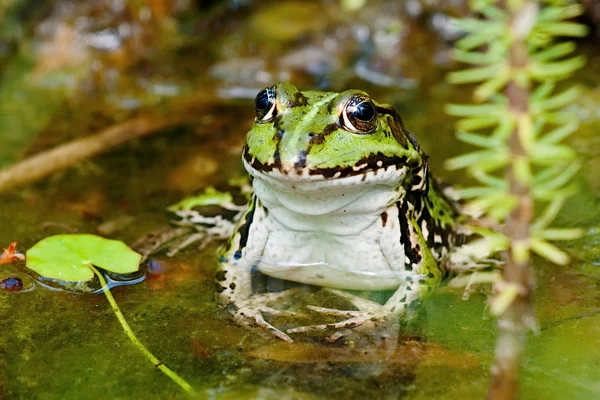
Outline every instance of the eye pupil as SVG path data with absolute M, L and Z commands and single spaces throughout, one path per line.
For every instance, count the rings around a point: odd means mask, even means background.
M 374 104 L 368 96 L 361 94 L 353 97 L 349 100 L 345 107 L 342 118 L 342 121 L 345 127 L 351 132 L 365 134 L 373 132 L 377 126 L 377 112 Z
M 267 122 L 271 120 L 276 114 L 275 103 L 275 92 L 273 87 L 261 90 L 257 95 L 255 99 L 255 110 L 258 122 Z
M 255 107 L 256 111 L 268 110 L 269 106 L 269 98 L 268 93 L 266 89 L 264 89 L 260 92 L 259 92 L 255 99 Z
M 354 117 L 359 120 L 364 121 L 370 121 L 375 115 L 375 110 L 373 104 L 370 102 L 362 102 L 356 107 L 356 111 L 354 113 Z

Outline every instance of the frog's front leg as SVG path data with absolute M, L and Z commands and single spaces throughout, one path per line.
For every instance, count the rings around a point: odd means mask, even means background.
M 300 327 L 288 330 L 288 333 L 296 333 L 316 331 L 328 329 L 334 329 L 339 331 L 329 337 L 329 340 L 336 340 L 349 332 L 358 328 L 364 331 L 376 328 L 387 322 L 396 322 L 401 318 L 406 318 L 417 303 L 425 296 L 439 283 L 442 275 L 438 267 L 437 262 L 428 247 L 420 228 L 416 222 L 399 204 L 387 209 L 382 219 L 381 234 L 379 241 L 383 253 L 390 267 L 389 274 L 397 276 L 400 280 L 399 287 L 389 300 L 383 305 L 358 297 L 346 292 L 328 289 L 336 294 L 349 300 L 359 311 L 351 310 L 344 311 L 318 307 L 309 307 L 314 311 L 330 315 L 348 317 L 344 320 L 333 324 L 326 324 Z
M 252 294 L 251 270 L 259 262 L 269 234 L 266 224 L 253 222 L 261 222 L 266 216 L 266 212 L 259 200 L 254 197 L 250 202 L 247 210 L 241 218 L 234 234 L 225 247 L 219 261 L 219 268 L 216 275 L 219 301 L 226 307 L 238 323 L 249 328 L 258 328 L 288 342 L 294 342 L 290 337 L 267 322 L 264 318 L 263 313 L 275 315 L 287 314 L 286 311 L 277 310 L 267 306 L 268 303 L 276 300 L 285 294 L 278 293 Z

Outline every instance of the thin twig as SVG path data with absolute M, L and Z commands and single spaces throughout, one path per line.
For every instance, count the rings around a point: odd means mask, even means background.
M 126 142 L 161 131 L 168 127 L 198 119 L 198 110 L 203 110 L 210 106 L 216 105 L 223 100 L 211 94 L 211 90 L 206 88 L 202 90 L 173 101 L 169 106 L 169 112 L 157 113 L 150 115 L 140 116 L 112 126 L 95 134 L 60 145 L 52 149 L 44 151 L 0 170 L 0 193 L 21 186 L 35 182 L 51 174 L 71 166 L 79 162 L 110 150 Z
M 64 144 L 52 149 L 39 153 L 0 171 L 0 192 L 34 182 L 62 169 L 72 166 L 76 163 L 107 151 L 126 142 L 158 131 L 173 123 L 162 117 L 151 117 L 145 116 L 135 118 L 120 124 L 115 125 L 99 133 Z

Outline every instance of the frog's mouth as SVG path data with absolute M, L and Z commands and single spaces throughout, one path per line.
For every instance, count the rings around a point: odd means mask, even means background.
M 279 182 L 283 184 L 290 184 L 311 183 L 314 187 L 316 182 L 321 182 L 325 185 L 338 186 L 372 183 L 396 185 L 405 177 L 408 168 L 406 157 L 398 156 L 389 157 L 379 153 L 365 157 L 351 166 L 344 166 L 332 168 L 323 168 L 307 166 L 305 158 L 292 163 L 279 160 L 268 164 L 262 163 L 256 158 L 250 155 L 248 151 L 244 148 L 243 159 L 245 168 L 252 176 Z

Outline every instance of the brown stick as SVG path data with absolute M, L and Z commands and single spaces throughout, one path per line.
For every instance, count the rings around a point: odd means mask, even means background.
M 528 261 L 517 261 L 513 252 L 508 251 L 507 262 L 503 272 L 503 280 L 508 284 L 515 284 L 522 289 L 498 320 L 498 335 L 495 351 L 495 359 L 491 371 L 491 377 L 487 399 L 492 400 L 512 400 L 518 398 L 519 388 L 519 373 L 522 353 L 524 348 L 526 334 L 533 321 L 532 293 L 533 287 L 533 280 Z M 506 172 L 510 193 L 517 198 L 517 205 L 507 219 L 506 232 L 511 244 L 526 242 L 529 236 L 529 228 L 534 213 L 533 202 L 529 188 L 516 179 L 514 168 L 510 163 Z M 528 111 L 529 88 L 510 81 L 505 88 L 505 94 L 508 99 L 510 112 L 517 118 L 527 115 Z M 528 52 L 525 35 L 516 39 L 510 48 L 509 61 L 514 71 L 525 68 L 528 62 Z M 527 155 L 519 136 L 520 126 L 516 127 L 509 139 L 509 148 L 513 159 Z M 530 7 L 531 3 L 525 2 L 521 9 L 510 10 L 513 21 L 525 12 L 535 13 L 535 9 Z M 535 14 L 528 17 L 536 18 Z
M 27 184 L 32 183 L 60 170 L 71 166 L 76 163 L 112 149 L 128 141 L 158 132 L 169 126 L 173 126 L 185 122 L 191 122 L 197 118 L 199 110 L 204 110 L 208 107 L 217 105 L 224 100 L 216 97 L 210 88 L 203 88 L 196 92 L 172 101 L 169 106 L 169 110 L 174 110 L 158 115 L 149 115 L 137 117 L 122 123 L 114 125 L 98 133 L 59 146 L 32 156 L 0 171 L 0 193 Z
M 156 132 L 173 123 L 173 121 L 160 117 L 138 117 L 120 124 L 115 125 L 99 133 L 61 145 L 55 148 L 39 153 L 0 171 L 0 192 L 8 190 L 23 185 L 34 182 L 51 174 L 67 167 L 113 148 L 127 141 Z

